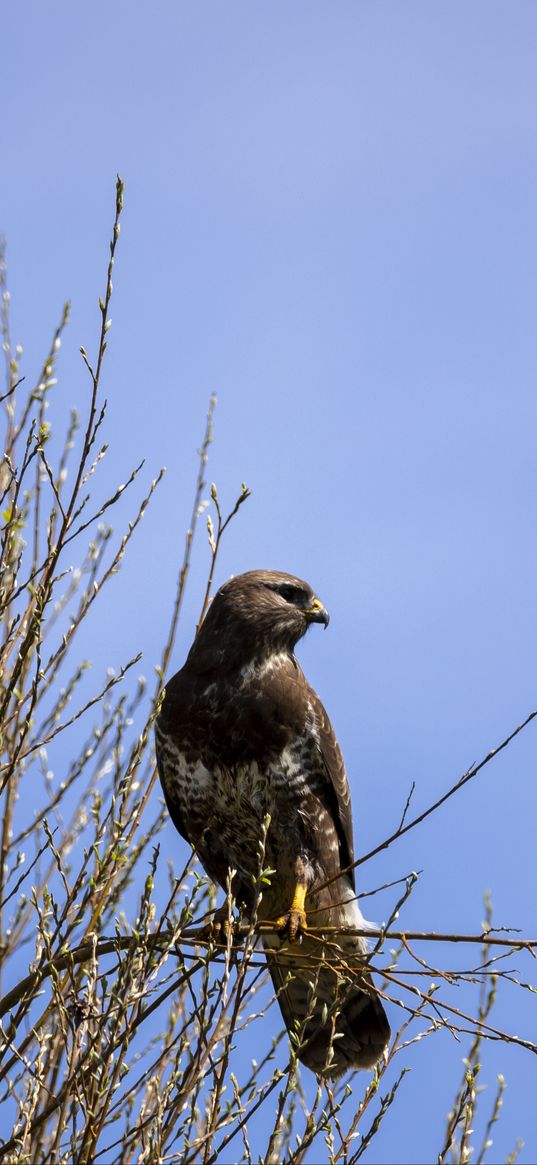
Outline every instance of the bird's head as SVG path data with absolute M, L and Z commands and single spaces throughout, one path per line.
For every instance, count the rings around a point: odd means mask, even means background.
M 311 623 L 322 623 L 326 627 L 329 621 L 328 612 L 308 584 L 298 577 L 282 572 L 266 570 L 254 570 L 231 578 L 217 592 L 204 620 L 198 638 L 211 639 L 215 647 L 227 642 L 230 654 L 235 655 L 238 647 L 249 657 L 270 655 L 276 652 L 292 651 Z

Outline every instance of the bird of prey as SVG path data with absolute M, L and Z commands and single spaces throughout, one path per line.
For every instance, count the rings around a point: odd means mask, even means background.
M 268 570 L 254 570 L 229 579 L 216 594 L 201 625 L 183 668 L 169 681 L 156 727 L 158 769 L 170 815 L 179 832 L 192 845 L 211 879 L 225 888 L 233 869 L 232 894 L 247 912 L 253 909 L 263 823 L 269 816 L 264 865 L 271 871 L 257 907 L 257 919 L 275 921 L 275 927 L 261 936 L 283 1017 L 300 1060 L 316 1073 L 334 1078 L 349 1068 L 372 1068 L 381 1057 L 391 1035 L 386 1016 L 367 969 L 367 940 L 352 934 L 322 934 L 322 928 L 363 928 L 365 924 L 355 898 L 350 792 L 341 751 L 325 709 L 305 677 L 294 654 L 297 643 L 312 623 L 328 624 L 329 615 L 308 584 L 293 575 Z

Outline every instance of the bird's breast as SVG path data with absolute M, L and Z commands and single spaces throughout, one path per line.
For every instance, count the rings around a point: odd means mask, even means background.
M 184 819 L 193 824 L 191 834 L 197 834 L 200 824 L 218 828 L 229 821 L 237 827 L 244 820 L 252 821 L 257 831 L 266 815 L 270 814 L 271 819 L 301 817 L 308 811 L 308 767 L 302 742 L 295 741 L 283 747 L 279 752 L 270 751 L 263 761 L 240 761 L 224 765 L 218 756 L 210 756 L 207 749 L 201 756 L 187 740 L 183 744 L 162 732 L 157 724 L 159 765 L 167 797 L 177 804 Z

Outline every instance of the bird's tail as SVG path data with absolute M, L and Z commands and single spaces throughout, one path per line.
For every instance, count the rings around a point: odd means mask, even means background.
M 306 931 L 300 944 L 288 944 L 271 935 L 263 935 L 263 943 L 270 972 L 285 1023 L 298 1058 L 312 1071 L 334 1078 L 351 1068 L 373 1068 L 383 1054 L 390 1037 L 390 1029 L 385 1012 L 367 969 L 366 940 L 352 935 L 309 935 Z M 352 920 L 354 926 L 366 926 L 357 907 Z

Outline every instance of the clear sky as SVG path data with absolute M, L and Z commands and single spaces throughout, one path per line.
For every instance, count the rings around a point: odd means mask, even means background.
M 103 466 L 102 492 L 146 456 L 147 479 L 165 464 L 168 472 L 123 571 L 110 589 L 102 642 L 86 644 L 98 673 L 142 650 L 147 674 L 157 662 L 169 617 L 209 394 L 219 398 L 209 476 L 232 502 L 244 479 L 253 492 L 224 546 L 217 578 L 262 565 L 293 571 L 309 580 L 332 613 L 328 634 L 310 634 L 300 658 L 336 725 L 350 772 L 358 853 L 370 849 L 396 826 L 413 779 L 416 809 L 435 798 L 537 706 L 536 656 L 537 474 L 537 9 L 534 3 L 339 0 L 251 3 L 9 2 L 2 15 L 3 94 L 0 229 L 7 235 L 15 337 L 25 345 L 25 372 L 35 374 L 67 297 L 74 311 L 62 352 L 61 410 L 87 399 L 78 346 L 95 343 L 117 170 L 126 181 L 126 204 L 115 281 L 110 352 L 105 374 L 111 463 Z M 491 889 L 496 921 L 535 935 L 536 728 L 531 728 L 438 815 L 361 873 L 362 884 L 374 885 L 416 868 L 424 871 L 403 918 L 407 928 L 479 932 L 484 889 Z M 427 1162 L 436 1157 L 465 1049 L 445 1034 L 414 1049 L 398 1110 L 368 1159 Z M 526 1139 L 521 1161 L 536 1160 L 536 1060 L 526 1051 L 489 1045 L 481 1074 L 490 1091 L 500 1070 L 508 1085 L 492 1160 L 504 1160 L 519 1135 Z M 208 553 L 200 540 L 174 662 L 180 667 L 194 630 Z M 534 999 L 514 992 L 498 1004 L 497 1026 L 532 1037 L 537 1029 Z M 162 845 L 173 853 L 180 844 L 171 826 Z

